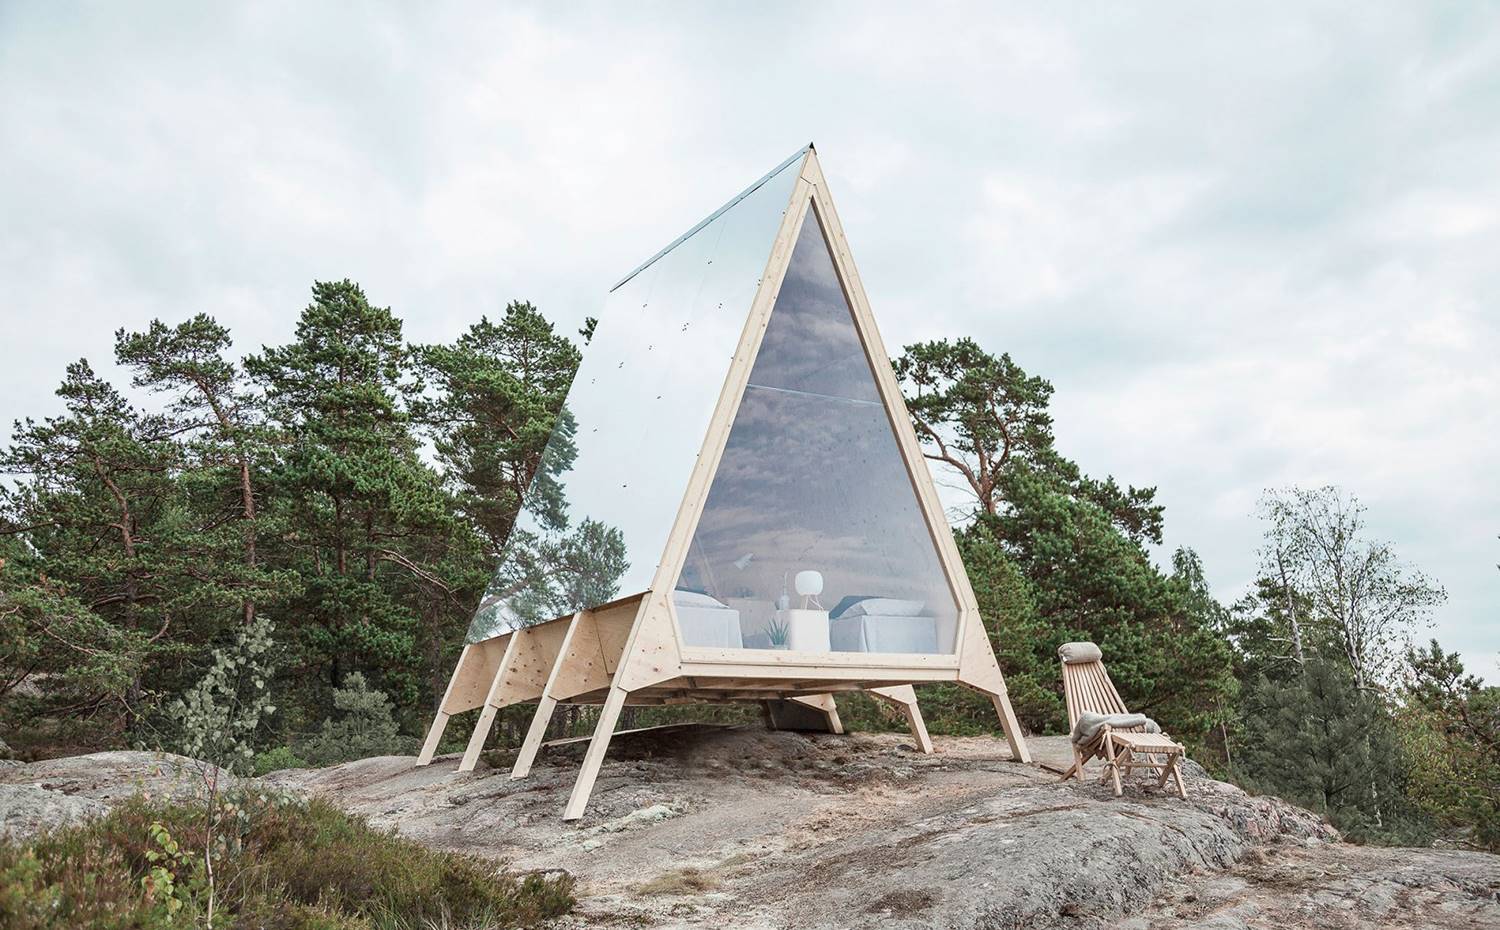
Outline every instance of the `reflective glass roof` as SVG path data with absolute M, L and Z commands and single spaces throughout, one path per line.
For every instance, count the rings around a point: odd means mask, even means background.
M 473 642 L 642 591 L 649 587 L 679 508 L 805 154 L 805 148 L 620 282 L 610 293 L 568 395 L 561 421 L 548 445 L 507 548 L 471 624 L 467 640 Z

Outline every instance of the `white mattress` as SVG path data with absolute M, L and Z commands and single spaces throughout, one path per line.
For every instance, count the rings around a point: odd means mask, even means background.
M 830 622 L 830 636 L 833 652 L 848 652 L 938 654 L 938 647 L 935 617 L 901 617 L 876 615 L 872 616 L 840 617 Z
M 684 647 L 743 648 L 739 611 L 725 607 L 710 607 L 688 606 L 674 603 Z

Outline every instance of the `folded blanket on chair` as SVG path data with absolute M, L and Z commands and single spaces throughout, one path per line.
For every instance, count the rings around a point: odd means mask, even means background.
M 1141 727 L 1148 733 L 1160 733 L 1161 729 L 1157 723 L 1143 714 L 1135 713 L 1106 715 L 1088 712 L 1083 712 L 1079 717 L 1070 735 L 1071 743 L 1082 747 L 1093 741 L 1101 728 L 1106 725 L 1118 729 Z

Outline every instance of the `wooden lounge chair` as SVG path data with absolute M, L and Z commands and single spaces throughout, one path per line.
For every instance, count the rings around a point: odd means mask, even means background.
M 1157 787 L 1164 787 L 1169 778 L 1174 781 L 1179 795 L 1185 799 L 1186 793 L 1179 766 L 1184 754 L 1184 747 L 1163 733 L 1147 733 L 1143 727 L 1120 729 L 1104 725 L 1092 741 L 1083 746 L 1074 745 L 1075 764 L 1062 776 L 1062 780 L 1081 775 L 1086 763 L 1097 756 L 1104 760 L 1106 777 L 1112 779 L 1114 796 L 1122 795 L 1121 776 L 1137 768 L 1159 772 Z M 1083 713 L 1108 715 L 1129 713 L 1105 669 L 1101 658 L 1069 662 L 1065 656 L 1061 664 L 1070 733 Z M 1092 644 L 1069 644 L 1069 646 L 1092 646 Z

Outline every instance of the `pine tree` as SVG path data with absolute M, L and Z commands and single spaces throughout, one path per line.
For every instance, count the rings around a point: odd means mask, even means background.
M 66 402 L 63 416 L 16 424 L 12 445 L 0 459 L 8 472 L 23 478 L 16 486 L 0 490 L 4 533 L 19 539 L 0 578 L 5 598 L 34 635 L 66 631 L 51 655 L 33 655 L 33 662 L 81 671 L 69 676 L 74 684 L 92 683 L 91 693 L 71 693 L 56 710 L 100 721 L 115 732 L 134 724 L 148 707 L 148 689 L 169 690 L 180 680 L 180 660 L 206 637 L 193 612 L 192 566 L 176 546 L 185 517 L 173 477 L 178 457 L 163 420 L 140 412 L 82 360 L 71 364 L 57 393 Z M 100 649 L 117 649 L 110 673 L 100 675 Z M 98 644 L 85 641 L 92 631 L 101 635 Z
M 417 406 L 417 414 L 431 432 L 436 451 L 466 516 L 482 529 L 492 556 L 500 551 L 511 530 L 529 484 L 541 460 L 579 361 L 580 352 L 529 303 L 511 302 L 498 323 L 484 317 L 450 346 L 425 346 L 418 351 L 420 369 L 434 391 Z M 554 464 L 561 469 L 570 463 L 571 456 Z
M 413 751 L 413 741 L 400 735 L 392 704 L 385 694 L 371 687 L 361 673 L 355 672 L 348 675 L 342 687 L 334 690 L 332 696 L 335 714 L 324 721 L 318 733 L 299 746 L 299 755 L 311 765 L 320 766 L 379 755 L 393 755 Z
M 51 716 L 68 717 L 86 713 L 102 705 L 125 702 L 141 677 L 141 667 L 157 650 L 147 633 L 119 629 L 67 592 L 67 584 L 49 575 L 42 561 L 17 537 L 0 537 L 0 720 L 8 733 Z M 29 682 L 45 682 L 45 687 L 21 688 Z
M 414 390 L 408 349 L 402 341 L 401 324 L 388 308 L 374 307 L 355 283 L 346 281 L 316 283 L 292 342 L 245 359 L 245 368 L 264 390 L 269 418 L 282 434 L 281 449 L 268 481 L 285 527 L 285 564 L 305 578 L 305 590 L 289 604 L 288 619 L 302 665 L 332 688 L 349 672 L 362 671 L 411 705 L 424 681 L 418 634 L 424 613 L 414 603 L 438 604 L 435 621 L 449 638 L 461 631 L 470 597 L 452 582 L 452 567 L 438 567 L 446 559 L 471 560 L 476 550 L 469 528 L 454 518 L 452 502 L 436 472 L 423 461 L 406 404 Z
M 1412 841 L 1424 828 L 1406 798 L 1406 764 L 1390 713 L 1378 696 L 1358 688 L 1349 670 L 1338 660 L 1310 657 L 1301 676 L 1283 683 L 1261 678 L 1247 689 L 1245 705 L 1245 739 L 1237 761 L 1238 776 L 1248 786 L 1271 793 L 1325 814 L 1354 840 Z
M 181 541 L 184 552 L 196 566 L 195 574 L 204 604 L 237 602 L 246 626 L 255 620 L 257 601 L 285 596 L 296 582 L 289 574 L 266 571 L 259 554 L 258 486 L 270 457 L 266 432 L 256 420 L 255 401 L 235 364 L 224 357 L 231 345 L 230 332 L 204 313 L 173 327 L 154 320 L 143 333 L 116 332 L 116 360 L 133 371 L 133 385 L 168 395 L 166 426 L 179 448 L 182 461 L 176 479 L 192 521 Z
M 989 540 L 1003 556 L 1003 562 L 974 550 L 970 576 L 977 588 L 1010 586 L 1006 573 L 1013 568 L 1026 581 L 1026 599 L 995 606 L 1015 616 L 987 618 L 990 623 L 1017 628 L 1019 636 L 998 635 L 996 645 L 1008 675 L 1032 685 L 1019 713 L 1029 726 L 1063 727 L 1055 649 L 1064 641 L 1095 640 L 1108 656 L 1112 678 L 1132 709 L 1154 714 L 1178 737 L 1199 747 L 1215 723 L 1223 721 L 1225 704 L 1234 687 L 1228 650 L 1196 556 L 1188 555 L 1170 579 L 1152 564 L 1145 546 L 1162 541 L 1163 511 L 1152 488 L 1121 487 L 1113 478 L 1093 479 L 1055 449 L 1049 403 L 1053 388 L 1045 379 L 1029 375 L 1007 355 L 993 356 L 969 339 L 910 345 L 895 363 L 915 429 L 927 457 L 956 472 L 975 499 L 969 541 Z
M 1066 727 L 1065 711 L 1056 684 L 1056 663 L 1040 656 L 1034 642 L 1048 635 L 1036 611 L 1030 584 L 990 534 L 985 523 L 975 522 L 956 535 L 956 541 L 979 606 L 981 619 L 1006 679 L 1011 703 L 1022 725 L 1030 730 L 1057 730 Z M 993 706 L 988 698 L 961 686 L 943 684 L 924 687 L 920 696 L 929 725 L 938 731 L 980 733 L 992 731 L 996 725 Z

